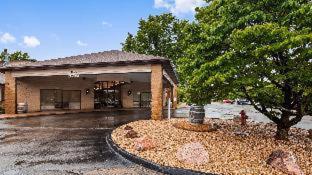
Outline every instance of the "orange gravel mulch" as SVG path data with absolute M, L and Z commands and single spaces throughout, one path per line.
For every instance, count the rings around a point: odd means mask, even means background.
M 274 169 L 265 163 L 268 157 L 274 150 L 280 149 L 293 152 L 297 160 L 298 165 L 302 168 L 306 175 L 312 175 L 312 140 L 308 138 L 308 131 L 303 129 L 292 128 L 290 132 L 290 141 L 276 141 L 274 138 L 276 127 L 273 123 L 266 124 L 260 123 L 250 123 L 243 129 L 236 123 L 231 120 L 218 120 L 206 119 L 205 124 L 209 125 L 214 123 L 221 127 L 221 128 L 213 132 L 195 132 L 177 128 L 172 126 L 174 123 L 186 121 L 183 119 L 172 119 L 170 120 L 155 121 L 153 120 L 143 120 L 129 123 L 133 130 L 137 132 L 139 137 L 147 136 L 155 140 L 157 146 L 153 149 L 145 151 L 137 151 L 134 146 L 135 139 L 127 138 L 124 137 L 124 125 L 117 128 L 112 132 L 112 138 L 114 142 L 127 151 L 142 158 L 156 163 L 161 165 L 195 170 L 204 172 L 231 175 L 284 175 L 284 173 Z M 185 144 L 191 142 L 200 142 L 204 147 L 208 153 L 209 158 L 208 162 L 202 165 L 185 164 L 177 159 L 176 155 L 178 148 Z M 243 137 L 234 134 L 241 131 L 249 134 Z

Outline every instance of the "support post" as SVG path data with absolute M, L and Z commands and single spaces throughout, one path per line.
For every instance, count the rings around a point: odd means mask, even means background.
M 171 117 L 171 98 L 169 98 L 168 101 L 168 118 L 170 121 Z
M 151 93 L 152 97 L 151 106 L 151 118 L 154 120 L 161 120 L 163 117 L 163 69 L 161 64 L 154 64 L 152 65 L 151 66 Z
M 16 78 L 12 76 L 11 72 L 7 72 L 9 71 L 5 72 L 5 96 L 4 94 L 5 102 L 4 101 L 5 109 L 5 113 L 8 114 L 16 114 L 16 103 L 17 105 L 16 98 Z

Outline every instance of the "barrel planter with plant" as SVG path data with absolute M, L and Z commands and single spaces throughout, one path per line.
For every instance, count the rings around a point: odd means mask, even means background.
M 191 123 L 198 124 L 203 124 L 205 115 L 205 110 L 203 105 L 193 105 L 192 107 L 191 105 L 189 116 L 189 120 Z

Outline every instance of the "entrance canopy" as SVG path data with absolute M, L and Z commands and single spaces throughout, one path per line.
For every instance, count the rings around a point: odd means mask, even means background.
M 68 75 L 76 71 L 79 74 L 90 74 L 113 73 L 119 73 L 142 72 L 151 72 L 151 65 L 160 64 L 173 81 L 178 85 L 178 79 L 174 68 L 168 58 L 156 56 L 132 53 L 114 50 L 108 51 L 101 52 L 55 59 L 34 62 L 30 61 L 16 61 L 10 62 L 0 67 L 0 72 L 4 73 L 10 71 L 13 77 L 34 76 L 41 76 L 64 75 Z
M 6 113 L 16 113 L 17 104 L 23 103 L 28 105 L 28 111 L 33 112 L 48 109 L 78 109 L 83 110 L 88 109 L 95 109 L 105 107 L 121 107 L 125 108 L 142 107 L 151 107 L 152 114 L 152 118 L 158 119 L 162 117 L 162 111 L 166 99 L 173 99 L 173 105 L 176 106 L 177 97 L 176 90 L 178 80 L 173 67 L 168 59 L 161 57 L 152 56 L 116 51 L 103 52 L 42 61 L 34 62 L 12 62 L 0 68 L 0 72 L 5 72 L 5 103 Z

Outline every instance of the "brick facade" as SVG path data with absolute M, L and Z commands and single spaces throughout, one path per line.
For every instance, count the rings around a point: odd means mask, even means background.
M 156 65 L 152 65 L 151 68 L 151 92 L 152 96 L 151 109 L 151 118 L 155 120 L 161 120 L 163 117 L 163 70 L 162 65 L 158 64 Z
M 87 110 L 94 109 L 94 93 L 92 93 L 94 87 L 94 83 L 98 80 L 94 78 L 70 78 L 67 76 L 37 76 L 19 77 L 15 78 L 11 72 L 7 71 L 5 74 L 5 109 L 7 114 L 12 114 L 16 113 L 16 107 L 17 103 L 28 103 L 28 112 L 35 112 L 40 111 L 40 89 L 78 90 L 81 90 L 81 110 Z M 133 100 L 133 95 L 139 92 L 151 92 L 151 118 L 155 120 L 160 120 L 163 118 L 164 94 L 164 87 L 165 89 L 163 74 L 163 68 L 161 64 L 151 64 L 150 69 L 151 73 L 142 79 L 142 82 L 132 82 L 122 86 L 121 91 L 122 106 L 125 108 L 130 108 L 134 107 Z M 172 94 L 177 100 L 177 86 L 173 85 Z M 173 100 L 173 107 L 176 108 L 178 102 Z M 87 89 L 91 90 L 91 93 L 85 94 Z M 127 94 L 130 89 L 132 94 Z
M 68 78 L 68 76 L 51 76 L 49 77 L 31 77 L 17 78 L 17 103 L 26 103 L 27 101 L 28 107 L 28 112 L 35 112 L 40 111 L 40 89 L 49 89 L 72 90 L 81 90 L 81 109 L 84 110 L 94 109 L 94 98 L 93 93 L 86 94 L 86 89 L 92 90 L 94 86 L 94 79 L 78 78 Z
M 111 50 L 113 51 L 107 51 L 89 54 L 80 55 L 63 58 L 40 61 L 33 62 L 31 61 L 12 61 L 7 64 L 0 67 L 0 72 L 5 74 L 5 107 L 6 113 L 11 114 L 16 113 L 16 107 L 18 103 L 28 103 L 28 112 L 33 112 L 40 111 L 40 89 L 62 90 L 81 90 L 81 109 L 94 109 L 94 94 L 90 93 L 86 94 L 86 89 L 93 89 L 96 81 L 109 81 L 105 75 L 112 79 L 111 75 L 116 76 L 119 80 L 112 81 L 123 81 L 129 83 L 124 85 L 121 94 L 124 107 L 129 108 L 136 106 L 142 106 L 141 102 L 138 103 L 137 96 L 134 96 L 137 102 L 133 103 L 133 94 L 140 95 L 140 99 L 145 98 L 144 106 L 149 106 L 148 102 L 150 93 L 138 94 L 138 92 L 151 92 L 152 98 L 151 105 L 152 119 L 162 119 L 163 115 L 163 102 L 164 86 L 168 87 L 167 83 L 164 83 L 165 79 L 169 80 L 171 85 L 179 83 L 174 68 L 168 58 L 156 56 L 132 53 L 121 51 Z M 44 103 L 45 105 L 44 109 L 53 109 L 57 107 L 61 108 L 68 105 L 59 104 L 63 102 L 53 102 L 53 91 L 49 91 L 50 93 Z M 81 77 L 73 79 L 67 77 L 74 72 L 85 77 Z M 79 105 L 77 98 L 74 103 L 75 109 Z M 127 94 L 128 90 L 132 90 L 132 95 Z M 64 91 L 60 94 L 64 95 Z
M 73 90 L 81 90 L 81 110 L 87 110 L 94 109 L 94 93 L 85 94 L 86 89 L 92 90 L 94 86 L 96 80 L 92 79 L 74 78 L 70 79 L 66 76 L 51 76 L 49 77 L 31 77 L 17 78 L 16 82 L 17 88 L 17 103 L 28 103 L 28 112 L 35 112 L 40 111 L 40 89 L 50 89 Z M 140 92 L 151 92 L 150 83 L 144 82 L 133 82 L 122 86 L 121 93 L 122 104 L 124 108 L 133 108 L 133 94 Z M 133 93 L 130 95 L 127 94 L 130 89 Z
M 8 72 L 5 72 L 5 103 L 4 101 L 5 109 L 5 113 L 8 114 L 15 114 L 16 112 L 16 78 L 13 77 L 11 73 L 11 72 L 6 71 Z

